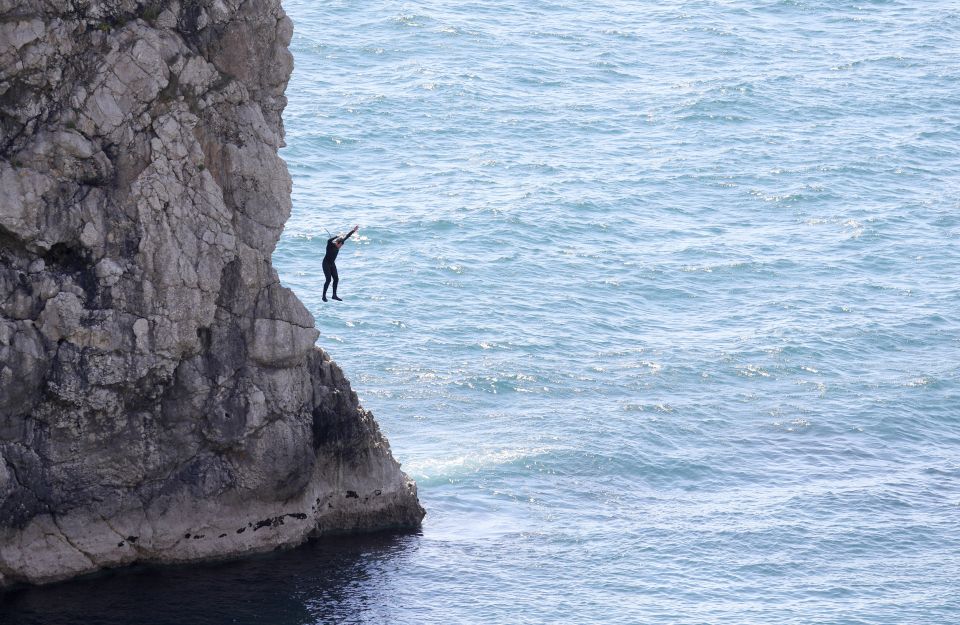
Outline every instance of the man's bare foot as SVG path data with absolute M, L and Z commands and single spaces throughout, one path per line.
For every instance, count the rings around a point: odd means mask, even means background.
M 322 301 L 327 302 L 328 300 L 326 296 L 324 294 L 322 297 Z
M 344 301 L 341 298 L 336 295 L 334 295 L 333 294 L 332 299 L 339 301 Z

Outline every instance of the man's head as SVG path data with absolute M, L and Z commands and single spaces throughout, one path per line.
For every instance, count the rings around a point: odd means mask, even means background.
M 345 242 L 341 239 L 336 239 L 334 242 L 334 244 L 338 249 L 341 248 L 344 243 Z

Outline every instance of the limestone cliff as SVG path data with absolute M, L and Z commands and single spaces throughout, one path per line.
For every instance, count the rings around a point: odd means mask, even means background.
M 277 152 L 283 141 L 284 90 L 293 64 L 287 48 L 293 27 L 275 0 L 0 0 L 0 584 L 49 581 L 136 561 L 172 562 L 231 556 L 295 544 L 322 532 L 418 525 L 423 515 L 413 483 L 401 472 L 370 413 L 363 410 L 339 368 L 314 343 L 318 335 L 311 315 L 290 291 L 280 285 L 270 257 L 290 210 L 290 177 Z

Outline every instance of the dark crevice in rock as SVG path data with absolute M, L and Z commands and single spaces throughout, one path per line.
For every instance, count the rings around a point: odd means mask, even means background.
M 95 299 L 97 295 L 97 279 L 90 253 L 78 243 L 68 242 L 60 242 L 53 245 L 42 257 L 49 271 L 58 273 L 65 277 L 69 277 L 75 285 L 79 286 L 85 293 L 87 306 L 91 308 L 95 307 Z
M 9 230 L 0 225 L 0 260 L 9 265 L 15 262 L 27 257 L 28 253 L 26 247 L 22 241 Z

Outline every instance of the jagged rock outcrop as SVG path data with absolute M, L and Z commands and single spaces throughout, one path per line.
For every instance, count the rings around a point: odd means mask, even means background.
M 280 283 L 269 259 L 290 211 L 290 179 L 281 158 L 283 93 L 293 65 L 287 48 L 293 27 L 276 0 L 0 0 L 0 584 L 49 581 L 136 561 L 170 562 L 230 556 L 295 544 L 316 533 L 419 524 L 423 514 L 412 482 L 401 472 L 370 413 L 364 411 L 338 367 L 314 343 L 318 335 L 309 311 Z

